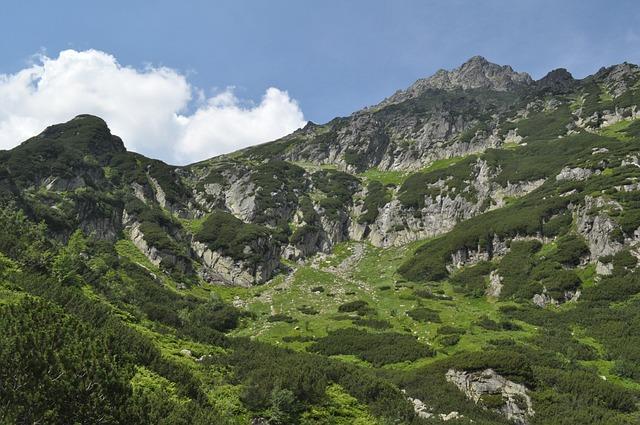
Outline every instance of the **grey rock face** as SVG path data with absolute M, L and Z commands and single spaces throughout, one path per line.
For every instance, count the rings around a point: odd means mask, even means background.
M 448 382 L 453 383 L 458 389 L 464 393 L 466 397 L 474 402 L 483 404 L 483 398 L 490 397 L 501 397 L 502 404 L 497 410 L 507 418 L 517 424 L 524 425 L 535 413 L 533 409 L 532 402 L 527 389 L 524 385 L 513 382 L 498 374 L 493 369 L 486 369 L 482 371 L 474 372 L 458 371 L 453 369 L 449 369 L 445 376 Z
M 640 76 L 640 67 L 637 65 L 628 63 L 624 63 L 601 69 L 593 77 L 595 80 L 604 84 L 606 88 L 613 97 L 617 97 L 627 91 L 630 87 Z
M 152 185 L 154 192 L 156 201 L 160 207 L 166 209 L 170 209 L 168 203 L 166 199 L 166 195 L 164 191 L 156 179 L 148 175 L 148 178 Z
M 286 160 L 311 162 L 315 164 L 336 164 L 340 169 L 361 171 L 373 167 L 383 170 L 416 170 L 437 160 L 481 152 L 488 148 L 497 147 L 504 142 L 496 130 L 502 116 L 514 103 L 518 97 L 517 90 L 533 83 L 527 74 L 514 72 L 510 67 L 503 67 L 487 62 L 484 58 L 475 57 L 454 71 L 440 71 L 430 78 L 419 80 L 405 91 L 399 92 L 375 106 L 355 113 L 347 118 L 336 119 L 324 127 L 307 127 L 282 140 L 305 140 L 288 147 L 283 156 Z
M 101 240 L 116 241 L 122 229 L 121 214 L 119 210 L 114 209 L 110 211 L 97 213 L 94 205 L 94 208 L 79 208 L 78 216 L 79 226 L 86 235 L 91 235 Z
M 485 161 L 478 161 L 475 166 L 474 173 L 469 182 L 469 187 L 476 191 L 477 200 L 471 201 L 460 194 L 440 194 L 434 198 L 426 197 L 424 207 L 418 211 L 404 207 L 398 199 L 394 199 L 381 209 L 375 222 L 368 227 L 367 231 L 357 224 L 353 224 L 350 233 L 355 240 L 363 240 L 366 236 L 373 245 L 381 247 L 398 246 L 421 239 L 437 236 L 451 230 L 458 222 L 465 220 L 483 212 L 487 209 L 490 200 L 497 207 L 503 206 L 505 197 L 520 197 L 538 188 L 545 180 L 539 180 L 527 182 L 508 183 L 505 188 L 491 181 L 494 173 Z M 440 181 L 435 186 L 443 186 L 444 182 Z
M 155 247 L 149 245 L 144 238 L 144 235 L 140 228 L 141 224 L 137 221 L 133 221 L 126 227 L 129 231 L 129 238 L 133 243 L 149 260 L 154 265 L 159 267 L 162 260 L 159 249 L 158 251 Z
M 258 241 L 259 247 L 247 247 L 248 252 L 254 249 L 262 251 L 261 261 L 257 263 L 252 263 L 247 261 L 237 260 L 224 255 L 220 252 L 209 249 L 204 243 L 195 240 L 191 242 L 191 247 L 195 254 L 202 263 L 202 267 L 199 271 L 200 276 L 207 282 L 212 283 L 247 287 L 265 282 L 271 278 L 280 265 L 279 258 L 279 252 L 275 246 L 266 241 Z
M 255 194 L 255 186 L 250 182 L 248 174 L 232 183 L 228 190 L 225 193 L 225 203 L 227 208 L 237 217 L 246 222 L 251 222 L 255 216 L 256 211 Z
M 503 285 L 502 282 L 503 278 L 500 276 L 496 270 L 492 270 L 489 276 L 489 285 L 485 292 L 486 296 L 493 298 L 499 298 L 502 290 Z
M 536 82 L 536 88 L 541 91 L 556 93 L 564 93 L 574 89 L 578 82 L 578 81 L 573 78 L 572 74 L 563 68 L 560 68 L 550 71 L 547 75 Z
M 133 216 L 129 215 L 125 209 L 122 214 L 122 222 L 125 230 L 129 238 L 133 243 L 149 260 L 153 264 L 158 267 L 176 269 L 184 273 L 191 270 L 191 266 L 187 258 L 181 257 L 172 252 L 162 251 L 148 242 L 141 228 L 142 224 Z
M 51 176 L 44 180 L 42 184 L 47 190 L 52 191 L 62 192 L 69 191 L 73 191 L 80 188 L 86 187 L 86 182 L 82 176 L 76 176 L 69 178 L 63 178 L 55 176 Z
M 556 177 L 556 181 L 564 181 L 562 180 L 571 181 L 582 181 L 587 179 L 594 173 L 592 170 L 578 167 L 572 168 L 568 167 L 564 167 Z
M 144 186 L 143 186 L 136 182 L 135 182 L 131 184 L 131 186 L 132 190 L 135 197 L 144 203 L 147 203 L 147 198 L 148 196 L 145 190 Z
M 612 239 L 612 236 L 619 227 L 617 223 L 607 215 L 606 209 L 610 208 L 621 209 L 620 205 L 612 201 L 608 201 L 600 197 L 596 198 L 589 196 L 585 196 L 585 206 L 576 210 L 576 216 L 577 230 L 586 240 L 589 246 L 592 261 L 596 261 L 599 257 L 616 254 L 625 246 L 619 241 Z
M 495 235 L 493 239 L 487 246 L 478 245 L 476 249 L 461 249 L 451 255 L 451 262 L 448 268 L 451 271 L 466 266 L 476 264 L 482 261 L 488 261 L 495 257 L 499 257 L 505 255 L 508 251 L 508 246 L 507 241 L 502 240 Z
M 535 294 L 532 299 L 532 302 L 539 307 L 544 308 L 548 306 L 548 305 L 552 305 L 556 306 L 560 303 L 547 294 L 547 292 L 546 288 L 544 288 L 542 293 L 540 294 Z
M 491 63 L 481 56 L 474 56 L 458 68 L 450 71 L 440 70 L 430 77 L 419 80 L 406 90 L 398 92 L 384 102 L 382 104 L 391 104 L 400 102 L 419 95 L 428 89 L 452 90 L 457 89 L 476 89 L 481 88 L 502 91 L 516 90 L 530 85 L 534 82 L 528 74 L 515 72 L 510 66 L 502 66 Z
M 430 411 L 426 404 L 417 398 L 407 397 L 413 406 L 414 411 L 418 417 L 422 418 L 427 419 L 435 415 Z
M 581 295 L 581 290 L 571 291 L 565 291 L 564 295 L 559 299 L 555 299 L 549 295 L 546 288 L 543 289 L 542 293 L 533 295 L 532 302 L 539 307 L 544 308 L 550 305 L 557 306 L 563 303 L 568 302 L 573 302 L 578 300 Z
M 382 247 L 402 245 L 420 239 L 436 236 L 450 230 L 459 220 L 471 217 L 477 210 L 474 205 L 468 202 L 462 196 L 457 196 L 453 199 L 447 196 L 438 195 L 435 199 L 428 199 L 423 209 L 418 212 L 406 209 L 399 200 L 394 200 L 384 206 L 374 224 L 371 225 L 371 230 L 368 237 L 373 245 Z

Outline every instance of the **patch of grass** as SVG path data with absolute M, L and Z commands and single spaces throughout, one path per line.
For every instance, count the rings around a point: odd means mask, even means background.
M 393 170 L 383 171 L 378 169 L 374 167 L 367 170 L 357 175 L 366 181 L 376 181 L 380 182 L 383 186 L 398 186 L 402 184 L 407 175 L 407 173 L 403 171 L 397 171 Z

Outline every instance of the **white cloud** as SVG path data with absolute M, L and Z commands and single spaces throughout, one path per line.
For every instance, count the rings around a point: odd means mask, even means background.
M 276 88 L 268 88 L 259 104 L 244 106 L 242 101 L 229 89 L 208 99 L 202 95 L 202 91 L 190 85 L 185 76 L 172 69 L 161 67 L 150 67 L 140 70 L 120 65 L 114 57 L 104 52 L 93 50 L 81 51 L 67 50 L 61 52 L 57 58 L 39 56 L 35 64 L 14 74 L 0 74 L 0 149 L 9 149 L 52 124 L 66 121 L 78 114 L 87 113 L 100 116 L 106 120 L 114 134 L 121 136 L 129 149 L 173 163 L 188 163 L 280 137 L 304 125 L 304 116 L 297 103 L 287 93 Z M 186 112 L 194 97 L 198 99 L 197 108 L 192 112 Z
M 302 112 L 295 101 L 289 98 L 288 93 L 275 88 L 269 88 L 258 105 L 246 107 L 242 106 L 240 101 L 230 89 L 209 99 L 206 105 L 201 107 L 193 114 L 180 120 L 183 128 L 182 141 L 177 148 L 176 157 L 181 161 L 197 158 L 206 158 L 220 152 L 228 152 L 260 142 L 272 140 L 289 133 L 305 124 Z

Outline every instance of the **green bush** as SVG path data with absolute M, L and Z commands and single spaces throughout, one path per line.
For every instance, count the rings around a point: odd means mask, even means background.
M 387 329 L 391 328 L 391 324 L 385 320 L 373 319 L 359 318 L 355 318 L 357 319 L 352 319 L 352 323 L 357 326 L 361 326 L 380 330 Z
M 558 239 L 557 244 L 557 249 L 553 259 L 566 266 L 575 266 L 579 265 L 582 258 L 589 254 L 589 249 L 586 243 L 582 237 L 574 234 L 570 234 Z
M 454 198 L 456 193 L 461 195 L 469 200 L 475 200 L 475 194 L 474 190 L 464 191 L 470 187 L 471 172 L 477 157 L 471 156 L 449 167 L 428 172 L 420 172 L 412 174 L 404 181 L 398 193 L 398 198 L 405 207 L 420 209 L 424 207 L 426 196 L 433 198 L 442 192 L 440 189 L 430 188 L 430 185 L 434 185 L 440 181 L 445 181 L 448 188 L 447 195 Z
M 495 269 L 495 266 L 490 262 L 483 261 L 472 266 L 466 267 L 460 271 L 451 276 L 450 281 L 457 289 L 474 297 L 480 297 L 484 296 L 486 282 L 491 271 Z
M 391 197 L 387 190 L 380 181 L 371 181 L 368 185 L 367 190 L 367 194 L 364 200 L 364 207 L 363 209 L 364 213 L 358 218 L 358 222 L 362 224 L 370 224 L 374 222 L 378 216 L 380 207 L 381 208 L 390 201 Z
M 412 361 L 424 357 L 434 356 L 433 350 L 427 346 L 420 343 L 412 336 L 398 333 L 370 333 L 354 328 L 346 328 L 333 331 L 310 346 L 308 350 L 326 355 L 352 354 L 377 366 L 405 361 Z
M 457 344 L 460 340 L 461 336 L 457 334 L 453 334 L 451 335 L 447 335 L 443 336 L 438 339 L 441 345 L 446 346 L 453 346 Z
M 366 311 L 369 307 L 367 302 L 362 300 L 357 300 L 349 302 L 343 304 L 338 307 L 338 312 L 346 313 L 349 312 L 361 312 Z
M 298 321 L 292 317 L 285 314 L 273 314 L 275 315 L 270 315 L 267 319 L 268 322 L 277 322 L 294 323 Z
M 195 235 L 196 239 L 207 244 L 211 250 L 221 251 L 225 255 L 237 260 L 245 260 L 255 264 L 263 260 L 263 257 L 269 249 L 271 232 L 268 228 L 254 224 L 246 224 L 231 214 L 223 211 L 215 211 L 205 218 L 200 230 Z
M 419 307 L 412 310 L 407 311 L 407 315 L 417 322 L 430 323 L 440 323 L 441 321 L 438 311 L 425 307 Z

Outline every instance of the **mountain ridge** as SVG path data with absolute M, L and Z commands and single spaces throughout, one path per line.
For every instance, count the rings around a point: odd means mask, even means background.
M 254 424 L 440 424 L 449 421 L 487 425 L 637 424 L 640 410 L 640 326 L 640 227 L 640 68 L 630 64 L 613 65 L 581 80 L 558 68 L 537 81 L 477 57 L 458 69 L 439 76 L 404 99 L 320 124 L 310 124 L 278 140 L 178 168 L 127 150 L 102 119 L 87 114 L 48 128 L 12 150 L 0 152 L 0 363 L 10 367 L 0 369 L 0 422 Z M 21 382 L 7 391 L 2 382 Z

